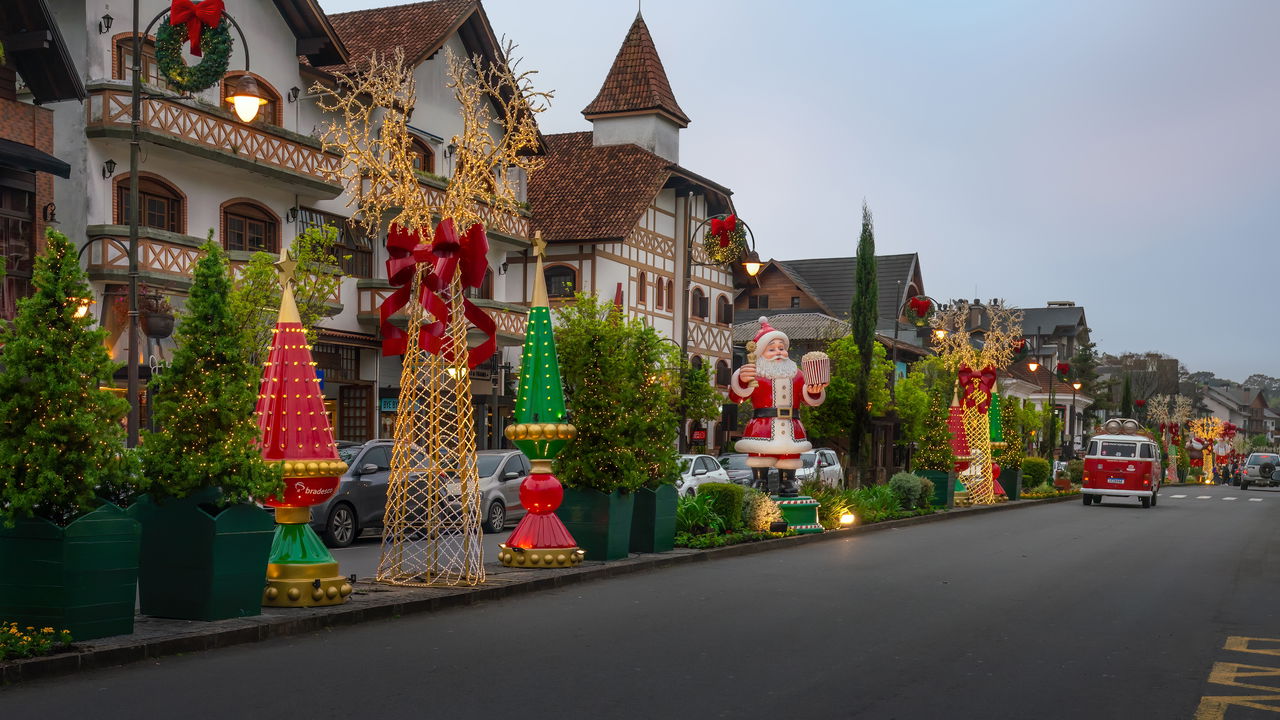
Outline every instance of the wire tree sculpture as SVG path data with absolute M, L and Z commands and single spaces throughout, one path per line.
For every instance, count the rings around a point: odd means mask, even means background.
M 956 372 L 965 433 L 969 449 L 969 468 L 960 475 L 974 504 L 991 504 L 995 502 L 990 423 L 987 415 L 996 386 L 997 373 L 1008 366 L 1017 352 L 1022 336 L 1022 312 L 997 301 L 980 308 L 985 311 L 986 329 L 971 327 L 971 310 L 976 307 L 964 302 L 958 302 L 935 312 L 930 321 L 932 328 L 946 332 L 933 334 L 934 348 L 948 368 Z
M 488 267 L 481 202 L 490 215 L 518 210 L 511 170 L 535 171 L 542 161 L 532 153 L 540 145 L 535 115 L 545 109 L 552 93 L 534 90 L 531 71 L 518 72 L 513 43 L 506 42 L 496 63 L 477 56 L 462 59 L 447 50 L 448 84 L 460 106 L 463 131 L 453 137 L 455 169 L 443 198 L 433 202 L 424 192 L 414 171 L 409 121 L 417 94 L 413 76 L 400 51 L 372 58 L 359 73 L 338 76 L 338 89 L 312 88 L 322 94 L 321 109 L 338 117 L 322 131 L 325 145 L 342 151 L 345 161 L 335 174 L 351 191 L 361 225 L 373 234 L 388 230 L 388 274 L 396 290 L 380 308 L 385 354 L 404 354 L 377 581 L 400 585 L 475 585 L 484 581 L 480 499 L 469 372 L 496 349 L 494 322 L 466 297 L 465 288 L 479 286 Z M 473 325 L 487 339 L 471 348 L 466 337 Z M 406 309 L 405 331 L 390 321 L 400 307 Z

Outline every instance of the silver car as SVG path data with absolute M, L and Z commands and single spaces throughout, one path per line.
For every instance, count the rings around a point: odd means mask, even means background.
M 380 531 L 384 522 L 393 440 L 383 439 L 337 449 L 340 457 L 349 466 L 334 494 L 323 503 L 313 508 L 311 524 L 329 547 L 347 547 L 366 530 Z M 528 459 L 518 450 L 486 450 L 477 453 L 477 468 L 479 472 L 483 526 L 486 532 L 501 532 L 507 520 L 517 518 L 525 513 L 519 499 L 518 487 L 531 468 Z

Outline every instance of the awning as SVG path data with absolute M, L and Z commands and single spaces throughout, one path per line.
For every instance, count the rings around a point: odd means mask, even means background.
M 70 171 L 69 164 L 32 146 L 24 145 L 12 141 L 0 139 L 0 166 L 26 171 L 43 172 L 69 179 Z

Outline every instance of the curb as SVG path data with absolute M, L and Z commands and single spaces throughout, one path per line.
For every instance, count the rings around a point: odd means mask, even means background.
M 589 562 L 575 568 L 534 570 L 505 568 L 496 564 L 486 566 L 486 585 L 474 588 L 409 588 L 380 585 L 366 579 L 358 582 L 350 601 L 342 605 L 317 608 L 264 608 L 262 615 L 209 622 L 182 621 L 137 616 L 133 634 L 85 642 L 69 652 L 0 663 L 0 684 L 4 685 L 110 667 L 173 655 L 260 641 L 420 613 L 435 612 L 482 602 L 696 562 L 743 556 L 851 537 L 857 535 L 1076 499 L 1077 494 L 1043 499 L 1011 501 L 989 506 L 956 508 L 943 512 L 830 531 L 701 550 L 681 548 L 658 555 L 643 554 L 612 562 Z

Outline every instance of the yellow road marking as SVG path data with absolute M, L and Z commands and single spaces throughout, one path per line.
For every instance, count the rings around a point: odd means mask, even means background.
M 1225 650 L 1280 656 L 1280 639 L 1247 637 L 1243 636 L 1229 636 L 1224 644 Z M 1255 647 L 1254 643 L 1272 643 L 1275 647 Z
M 1217 684 L 1276 692 L 1280 692 L 1280 686 L 1274 685 L 1264 685 L 1241 682 L 1240 679 L 1263 678 L 1276 678 L 1280 681 L 1280 668 L 1231 663 L 1215 662 L 1209 677 L 1209 682 Z
M 1206 696 L 1201 698 L 1201 702 L 1194 716 L 1194 720 L 1223 720 L 1227 709 L 1232 706 L 1236 706 L 1280 713 L 1280 705 L 1263 705 L 1261 701 L 1267 701 L 1280 703 L 1280 695 L 1255 695 L 1253 696 Z

